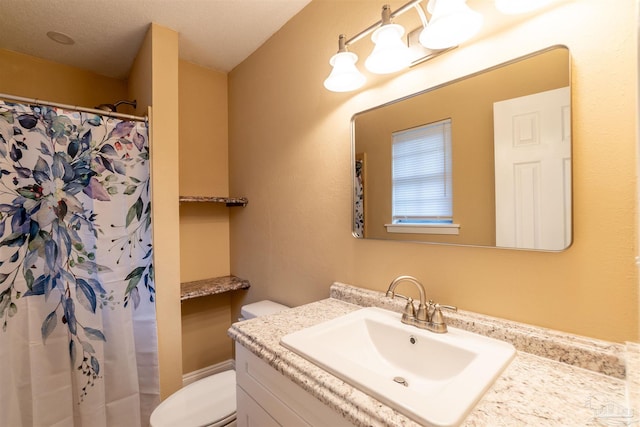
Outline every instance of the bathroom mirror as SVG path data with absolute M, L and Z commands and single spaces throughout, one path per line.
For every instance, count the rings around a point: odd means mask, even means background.
M 354 115 L 352 119 L 353 193 L 353 236 L 363 238 L 553 251 L 565 250 L 572 242 L 570 59 L 569 50 L 564 46 L 555 46 Z

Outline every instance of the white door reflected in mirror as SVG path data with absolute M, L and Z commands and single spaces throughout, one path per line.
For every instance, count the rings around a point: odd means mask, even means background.
M 502 247 L 559 250 L 565 249 L 571 243 L 571 163 L 570 88 L 566 87 L 494 103 L 494 115 L 496 230 L 496 245 Z

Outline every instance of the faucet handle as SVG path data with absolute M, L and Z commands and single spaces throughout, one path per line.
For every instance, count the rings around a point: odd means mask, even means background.
M 398 297 L 406 300 L 407 302 L 404 308 L 402 315 L 402 320 L 401 318 L 402 323 L 410 324 L 414 324 L 414 323 L 417 318 L 417 313 L 412 298 L 407 296 L 396 293 L 392 291 L 387 291 L 386 296 L 391 298 Z
M 457 311 L 457 307 L 448 305 L 443 305 L 436 303 L 431 302 L 430 305 L 432 307 L 431 322 L 437 324 L 444 323 L 444 318 L 441 309 L 445 309 L 451 311 Z
M 436 303 L 436 308 L 446 309 L 447 310 L 457 312 L 457 307 L 448 305 L 443 305 Z
M 398 297 L 406 300 L 410 300 L 411 298 L 412 302 L 414 300 L 410 297 L 404 296 L 406 295 L 399 294 L 389 290 L 388 292 L 387 290 L 386 296 L 392 299 L 396 297 Z
M 434 332 L 441 333 L 447 332 L 447 326 L 444 319 L 441 309 L 444 309 L 452 311 L 457 311 L 457 307 L 446 305 L 441 305 L 432 301 L 429 302 L 431 315 L 430 318 L 432 327 Z
M 395 295 L 402 298 L 408 300 L 404 308 L 401 321 L 404 323 L 412 324 L 416 318 L 416 312 L 415 307 L 413 303 L 413 299 L 411 297 L 407 297 L 402 295 L 397 294 Z
M 445 309 L 452 311 L 457 311 L 457 307 L 448 305 L 444 305 L 437 303 L 436 304 L 433 300 L 429 300 L 428 303 L 428 309 L 431 314 L 433 314 L 436 310 Z

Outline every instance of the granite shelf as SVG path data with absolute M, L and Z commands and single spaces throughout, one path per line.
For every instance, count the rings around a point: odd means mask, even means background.
M 243 279 L 230 275 L 231 276 L 226 276 L 211 278 L 195 281 L 181 283 L 181 301 L 193 298 L 223 293 L 237 290 L 250 288 L 250 284 L 248 280 Z
M 237 198 L 231 197 L 205 196 L 179 196 L 179 202 L 197 202 L 220 203 L 225 203 L 229 207 L 236 206 L 240 206 L 245 207 L 248 203 L 248 199 L 244 197 Z

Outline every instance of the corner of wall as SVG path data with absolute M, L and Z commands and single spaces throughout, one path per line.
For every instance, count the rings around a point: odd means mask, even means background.
M 157 298 L 156 302 L 160 374 L 160 392 L 163 399 L 182 387 L 182 374 L 180 280 L 178 174 L 178 32 L 152 23 L 134 63 L 129 78 L 129 95 L 138 101 L 137 114 L 145 114 L 150 106 L 150 121 L 153 186 L 152 190 L 153 208 L 154 261 Z

